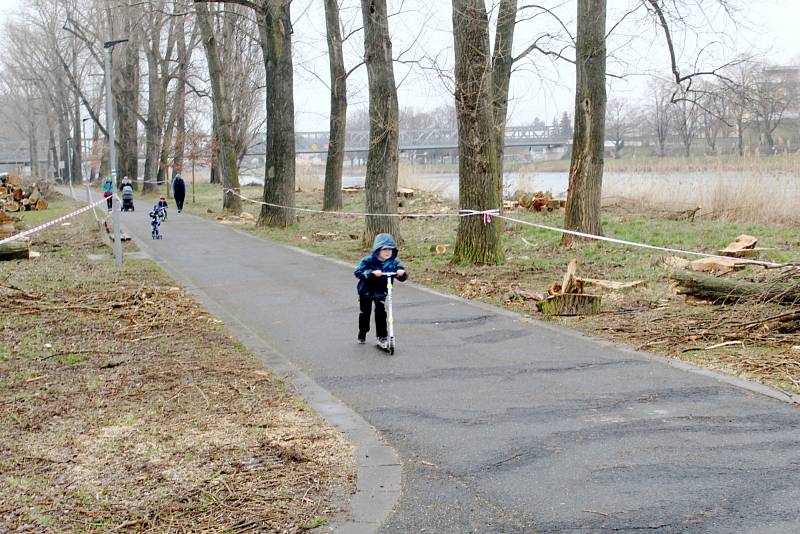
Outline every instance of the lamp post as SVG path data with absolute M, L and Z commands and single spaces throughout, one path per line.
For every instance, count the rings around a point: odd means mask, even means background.
M 104 64 L 106 84 L 106 112 L 107 132 L 109 143 L 109 161 L 113 188 L 112 195 L 112 210 L 114 233 L 114 247 L 115 261 L 117 268 L 121 267 L 123 262 L 122 253 L 119 217 L 120 208 L 116 192 L 117 187 L 116 152 L 114 134 L 112 88 L 110 52 L 115 45 L 127 42 L 127 39 L 107 41 L 104 44 Z

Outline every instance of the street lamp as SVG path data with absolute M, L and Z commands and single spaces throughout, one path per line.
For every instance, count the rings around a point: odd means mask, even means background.
M 116 151 L 114 135 L 112 89 L 111 70 L 110 51 L 115 45 L 128 42 L 128 39 L 118 39 L 104 42 L 104 64 L 106 84 L 106 111 L 107 133 L 109 141 L 109 159 L 113 189 L 112 194 L 112 208 L 114 232 L 114 245 L 115 261 L 117 268 L 122 267 L 122 253 L 119 216 L 120 208 L 116 193 L 117 184 L 116 157 Z

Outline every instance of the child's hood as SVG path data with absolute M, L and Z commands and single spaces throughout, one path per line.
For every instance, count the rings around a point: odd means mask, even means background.
M 372 255 L 377 258 L 377 254 L 379 250 L 384 248 L 388 248 L 392 249 L 392 254 L 391 259 L 395 259 L 398 253 L 397 246 L 395 241 L 391 234 L 385 233 L 381 233 L 376 236 L 373 244 L 372 251 Z

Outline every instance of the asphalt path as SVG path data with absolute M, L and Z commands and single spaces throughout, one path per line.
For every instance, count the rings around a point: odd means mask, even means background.
M 397 352 L 392 357 L 374 348 L 372 332 L 367 346 L 356 344 L 358 306 L 352 267 L 173 210 L 163 228 L 164 240 L 152 241 L 146 211 L 122 214 L 125 230 L 141 242 L 143 248 L 191 290 L 200 292 L 370 423 L 399 454 L 403 465 L 400 498 L 376 530 L 386 533 L 644 532 L 800 533 L 800 409 L 766 389 L 623 348 L 485 305 L 443 295 L 409 283 L 397 285 L 395 296 Z

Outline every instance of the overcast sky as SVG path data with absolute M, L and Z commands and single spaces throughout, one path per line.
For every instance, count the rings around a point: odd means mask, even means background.
M 740 5 L 735 24 L 714 9 L 692 10 L 690 19 L 696 28 L 693 32 L 675 35 L 676 48 L 682 50 L 681 67 L 688 69 L 694 62 L 701 43 L 708 46 L 701 60 L 708 65 L 717 65 L 739 54 L 766 54 L 774 64 L 800 64 L 800 38 L 797 31 L 800 18 L 800 0 L 729 0 Z M 430 109 L 452 102 L 451 81 L 447 79 L 453 65 L 450 0 L 389 0 L 390 22 L 394 55 L 402 61 L 395 64 L 395 76 L 399 86 L 400 107 Z M 323 0 L 293 0 L 296 113 L 296 130 L 327 130 L 329 101 L 326 85 L 328 71 Z M 670 69 L 662 37 L 640 11 L 628 17 L 614 32 L 608 45 L 615 58 L 609 61 L 608 71 L 626 79 L 609 78 L 609 96 L 634 101 L 645 92 L 650 75 L 668 76 Z M 548 122 L 565 111 L 572 113 L 574 65 L 561 61 L 534 55 L 518 63 L 512 78 L 509 124 L 528 124 L 537 116 Z M 557 30 L 558 23 L 552 17 L 541 16 L 519 24 L 515 37 L 515 55 L 527 47 L 541 32 Z M 351 110 L 367 105 L 366 72 L 362 66 L 350 77 L 348 90 Z M 361 28 L 360 0 L 340 0 L 345 34 Z M 540 4 L 553 8 L 568 28 L 574 33 L 575 0 L 539 0 Z M 345 44 L 347 69 L 357 65 L 363 53 L 363 32 L 356 32 Z M 640 0 L 609 0 L 608 29 Z M 0 0 L 0 20 L 23 4 L 22 0 Z M 689 4 L 715 5 L 719 0 L 686 0 Z M 574 51 L 566 50 L 564 55 L 573 56 Z

